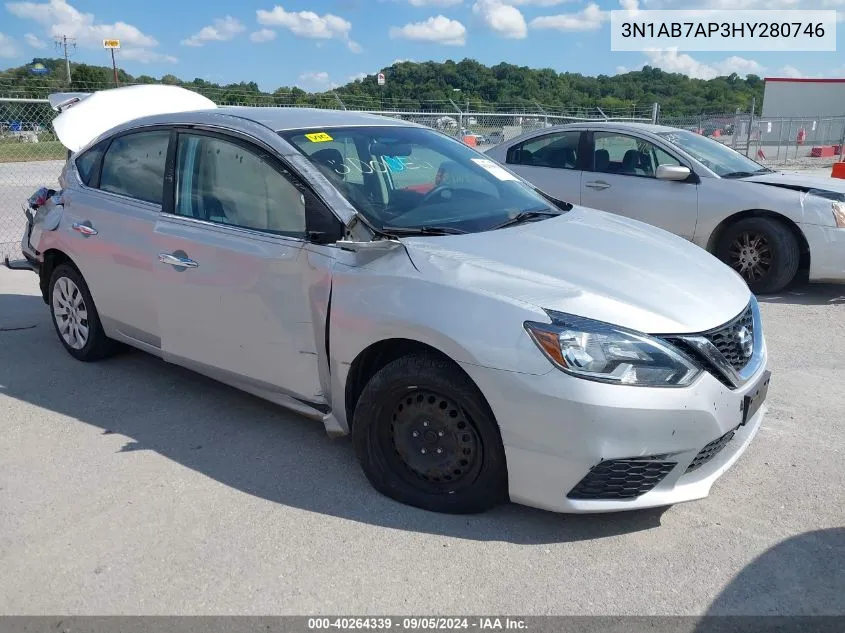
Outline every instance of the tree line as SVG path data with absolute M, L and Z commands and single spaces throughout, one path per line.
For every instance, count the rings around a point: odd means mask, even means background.
M 254 80 L 222 85 L 200 79 L 184 80 L 171 74 L 158 78 L 147 75 L 133 76 L 122 70 L 117 71 L 120 85 L 158 83 L 178 85 L 198 92 L 221 104 L 259 105 L 346 106 L 357 109 L 393 109 L 430 111 L 457 108 L 471 110 L 574 112 L 580 109 L 600 109 L 611 112 L 647 111 L 655 101 L 660 104 L 662 113 L 681 116 L 720 112 L 748 111 L 755 97 L 758 109 L 762 103 L 763 80 L 754 74 L 743 78 L 736 74 L 704 80 L 647 66 L 640 70 L 612 76 L 604 75 L 593 77 L 575 73 L 531 68 L 504 63 L 488 67 L 470 58 L 457 62 L 399 62 L 383 69 L 385 84 L 379 85 L 375 74 L 323 92 L 309 92 L 293 86 L 282 86 L 271 92 L 262 91 Z M 71 84 L 67 85 L 64 59 L 35 58 L 31 64 L 0 71 L 0 96 L 42 98 L 57 90 L 90 91 L 115 86 L 111 67 L 71 63 Z M 44 65 L 46 74 L 33 74 L 32 69 L 38 64 Z

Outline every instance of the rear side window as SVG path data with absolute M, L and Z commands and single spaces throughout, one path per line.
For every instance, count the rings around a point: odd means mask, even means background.
M 581 131 L 565 131 L 547 135 L 526 141 L 511 148 L 508 152 L 506 160 L 508 164 L 524 165 L 563 169 L 575 169 L 578 161 L 579 146 L 581 135 Z
M 96 176 L 99 171 L 100 162 L 102 158 L 104 151 L 108 144 L 106 141 L 91 148 L 76 159 L 75 163 L 77 171 L 84 185 L 91 187 L 96 186 Z
M 102 190 L 157 204 L 162 202 L 165 167 L 170 134 L 166 129 L 128 134 L 114 139 L 104 155 L 99 187 Z

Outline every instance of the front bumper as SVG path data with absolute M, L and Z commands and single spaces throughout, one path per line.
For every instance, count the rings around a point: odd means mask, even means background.
M 766 410 L 765 403 L 742 425 L 745 396 L 755 393 L 768 378 L 765 358 L 759 371 L 741 389 L 731 390 L 706 372 L 692 386 L 680 389 L 631 387 L 605 384 L 575 378 L 553 369 L 542 377 L 464 365 L 465 369 L 486 396 L 500 426 L 507 459 L 510 499 L 515 502 L 552 511 L 578 513 L 607 512 L 665 506 L 706 497 L 715 481 L 741 456 L 759 429 Z M 611 478 L 627 487 L 628 498 L 596 498 L 596 486 L 579 486 L 591 471 L 594 476 Z M 630 498 L 631 489 L 651 477 L 648 491 Z M 627 460 L 613 465 L 611 460 Z
M 801 224 L 800 228 L 804 234 L 809 246 L 810 254 L 810 263 L 809 280 L 815 282 L 845 282 L 845 229 L 829 226 Z

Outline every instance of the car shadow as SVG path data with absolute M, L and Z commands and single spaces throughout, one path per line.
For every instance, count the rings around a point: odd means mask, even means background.
M 0 293 L 0 393 L 102 429 L 103 434 L 118 434 L 128 439 L 120 452 L 151 450 L 234 489 L 276 503 L 370 524 L 481 541 L 503 541 L 524 544 L 556 543 L 604 538 L 659 527 L 664 509 L 637 511 L 607 515 L 563 515 L 507 504 L 481 515 L 466 516 L 440 515 L 405 506 L 384 497 L 371 488 L 357 464 L 349 438 L 331 440 L 320 423 L 292 414 L 277 406 L 141 352 L 129 351 L 99 363 L 80 363 L 69 356 L 58 341 L 45 305 L 39 296 Z
M 782 617 L 769 621 L 756 619 L 762 616 L 838 616 L 834 630 L 842 630 L 842 617 L 845 613 L 845 567 L 842 556 L 845 551 L 845 528 L 840 527 L 807 532 L 787 539 L 770 548 L 742 569 L 713 601 L 696 628 L 697 633 L 713 631 L 742 630 L 737 627 L 719 628 L 726 623 L 724 618 L 712 618 L 708 616 L 755 616 L 754 620 L 747 618 L 754 626 L 743 630 L 826 630 L 827 628 L 802 627 L 797 619 L 791 622 Z

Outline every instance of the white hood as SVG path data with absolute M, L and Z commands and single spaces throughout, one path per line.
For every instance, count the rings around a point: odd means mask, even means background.
M 751 299 L 751 292 L 738 274 L 701 248 L 667 232 L 636 221 L 602 212 L 577 207 L 559 217 L 498 230 L 455 236 L 402 238 L 414 263 L 423 274 L 441 278 L 449 283 L 534 306 L 587 317 L 654 334 L 676 334 L 701 332 L 722 325 L 740 313 Z
M 845 179 L 840 179 L 829 177 L 814 176 L 805 174 L 800 172 L 774 172 L 752 176 L 741 180 L 748 182 L 753 182 L 778 185 L 778 184 L 816 189 L 841 193 L 845 193 Z
M 64 146 L 73 152 L 77 152 L 102 134 L 115 127 L 138 118 L 159 114 L 211 109 L 217 107 L 211 100 L 199 94 L 177 86 L 161 85 L 137 85 L 101 91 L 87 96 L 83 94 L 74 94 L 75 99 L 66 99 L 69 95 L 51 95 L 51 104 L 56 109 L 61 109 L 61 113 L 53 120 L 53 127 L 57 136 Z

